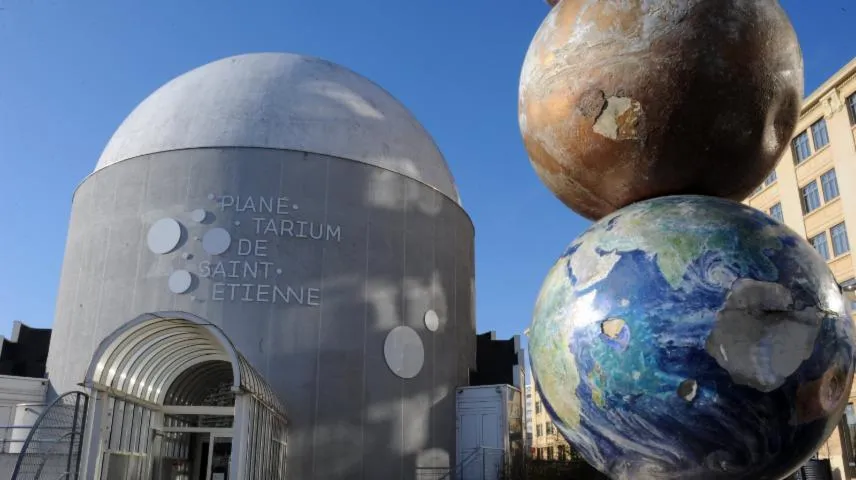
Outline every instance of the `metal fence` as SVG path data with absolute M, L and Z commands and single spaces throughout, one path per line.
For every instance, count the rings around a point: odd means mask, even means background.
M 811 459 L 791 476 L 788 480 L 832 480 L 833 477 L 832 473 L 831 462 L 828 460 Z
M 572 460 L 546 460 L 528 459 L 526 463 L 525 474 L 527 480 L 609 480 L 609 478 L 592 467 L 587 463 L 576 455 L 572 455 Z
M 11 480 L 78 480 L 81 452 L 89 396 L 81 392 L 69 392 L 59 397 L 44 410 L 33 425 L 22 447 L 13 472 Z
M 509 467 L 504 450 L 499 448 L 479 447 L 463 452 L 463 457 L 455 468 L 431 468 L 427 467 L 417 468 L 416 480 L 518 480 L 510 474 Z
M 20 451 L 32 426 L 32 421 L 28 424 L 13 424 L 17 419 L 19 410 L 23 410 L 24 418 L 22 420 L 26 421 L 26 417 L 33 418 L 38 418 L 47 406 L 47 404 L 41 403 L 24 403 L 6 407 L 9 415 L 3 417 L 8 419 L 12 424 L 0 426 L 0 453 L 9 454 L 18 454 Z

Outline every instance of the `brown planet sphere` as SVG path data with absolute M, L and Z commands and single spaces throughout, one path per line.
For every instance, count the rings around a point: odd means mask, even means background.
M 569 208 L 594 221 L 633 202 L 664 195 L 695 194 L 741 200 L 750 194 L 772 170 L 791 139 L 798 117 L 804 86 L 802 55 L 794 29 L 778 0 L 561 0 L 549 13 L 531 43 L 522 68 L 519 95 L 519 124 L 528 155 L 540 178 Z

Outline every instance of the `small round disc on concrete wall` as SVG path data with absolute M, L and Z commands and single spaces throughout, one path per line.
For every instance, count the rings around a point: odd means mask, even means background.
M 386 338 L 384 346 L 384 354 L 387 365 L 391 369 L 393 373 L 402 378 L 409 379 L 415 377 L 420 372 L 424 362 L 424 346 L 417 332 L 412 328 L 405 326 L 398 326 L 389 332 Z
M 168 282 L 170 291 L 177 294 L 181 294 L 185 293 L 190 289 L 192 282 L 192 275 L 186 270 L 177 270 L 170 275 Z
M 154 253 L 159 254 L 163 254 L 168 253 L 177 247 L 181 238 L 181 226 L 177 221 L 171 218 L 163 218 L 151 226 L 148 232 L 147 239 L 148 248 Z
M 228 249 L 231 244 L 231 235 L 224 228 L 214 228 L 205 233 L 202 240 L 204 250 L 211 255 L 218 255 L 223 253 Z
M 438 330 L 439 326 L 439 318 L 437 314 L 434 310 L 429 310 L 425 313 L 424 320 L 426 327 L 429 331 L 434 332 Z
M 191 216 L 192 220 L 196 222 L 201 223 L 205 221 L 207 217 L 207 211 L 203 209 L 197 209 L 192 212 L 191 211 Z

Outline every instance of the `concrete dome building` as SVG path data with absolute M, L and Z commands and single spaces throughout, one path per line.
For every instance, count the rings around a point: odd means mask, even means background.
M 382 168 L 422 182 L 458 202 L 458 193 L 445 160 L 431 137 L 406 108 L 382 88 L 354 72 L 324 60 L 291 54 L 269 53 L 237 56 L 214 62 L 189 72 L 164 85 L 136 108 L 113 135 L 97 164 L 96 171 L 124 160 L 155 153 L 196 148 L 237 147 L 300 151 L 342 158 Z
M 133 478 L 265 478 L 316 479 L 414 479 L 455 466 L 455 387 L 465 385 L 475 364 L 473 225 L 462 207 L 450 170 L 431 137 L 403 106 L 380 87 L 349 70 L 320 59 L 280 53 L 243 55 L 216 61 L 175 78 L 148 97 L 125 120 L 108 143 L 94 171 L 75 191 L 47 369 L 55 393 L 84 388 L 91 393 L 83 478 L 113 478 L 109 472 L 138 472 Z

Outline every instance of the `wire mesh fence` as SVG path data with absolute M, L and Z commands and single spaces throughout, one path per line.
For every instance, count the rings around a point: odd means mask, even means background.
M 45 409 L 35 422 L 26 439 L 17 460 L 11 480 L 77 480 L 79 475 L 81 452 L 88 401 L 88 396 L 81 392 L 68 392 L 58 398 Z
M 519 480 L 523 480 L 522 477 L 514 476 L 512 466 L 508 460 L 506 452 L 499 448 L 479 447 L 463 452 L 463 456 L 458 465 L 452 468 L 426 467 L 417 468 L 416 480 Z

